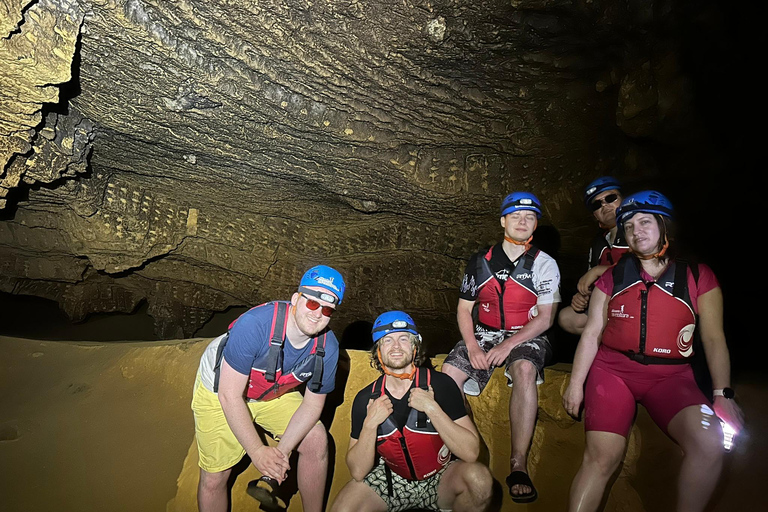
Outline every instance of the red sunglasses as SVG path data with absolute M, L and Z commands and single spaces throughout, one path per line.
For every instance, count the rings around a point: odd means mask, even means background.
M 335 311 L 335 309 L 329 306 L 323 306 L 318 302 L 310 298 L 305 294 L 300 292 L 299 295 L 304 297 L 306 301 L 306 306 L 309 310 L 314 311 L 321 307 L 321 312 L 323 316 L 327 317 L 331 317 Z

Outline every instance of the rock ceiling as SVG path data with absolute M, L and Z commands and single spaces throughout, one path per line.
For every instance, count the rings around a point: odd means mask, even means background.
M 580 261 L 591 226 L 578 198 L 584 181 L 606 172 L 642 179 L 659 172 L 652 155 L 639 140 L 684 144 L 691 131 L 689 84 L 678 63 L 676 27 L 691 14 L 674 2 L 630 0 L 320 0 L 0 0 L 0 247 L 0 291 L 55 299 L 73 320 L 95 312 L 132 311 L 145 300 L 161 337 L 190 336 L 216 312 L 288 295 L 304 269 L 321 261 L 339 268 L 347 278 L 349 293 L 338 325 L 371 318 L 384 309 L 405 307 L 432 330 L 451 330 L 460 272 L 469 253 L 498 237 L 497 207 L 502 196 L 515 189 L 531 189 L 545 201 L 545 223 L 558 230 L 563 257 Z

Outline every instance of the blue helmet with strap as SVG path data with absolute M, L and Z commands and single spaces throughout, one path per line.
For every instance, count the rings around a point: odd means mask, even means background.
M 503 217 L 516 211 L 523 211 L 528 210 L 533 211 L 537 214 L 537 218 L 541 218 L 542 214 L 540 201 L 534 194 L 527 192 L 513 192 L 505 197 L 502 203 L 500 216 Z
M 299 287 L 320 287 L 329 291 L 335 295 L 338 301 L 330 300 L 325 301 L 335 304 L 341 304 L 345 290 L 345 283 L 341 274 L 333 268 L 323 265 L 318 265 L 307 270 L 300 281 Z M 319 297 L 324 300 L 326 298 Z
M 373 342 L 376 343 L 382 338 L 387 335 L 394 332 L 407 332 L 419 336 L 415 323 L 410 315 L 402 311 L 390 311 L 380 315 L 374 323 L 372 331 Z
M 637 213 L 657 214 L 671 219 L 673 216 L 673 207 L 669 199 L 658 191 L 649 190 L 633 194 L 627 197 L 623 200 L 616 213 L 616 220 L 618 224 L 622 224 L 628 220 Z
M 614 190 L 621 191 L 621 184 L 617 179 L 611 176 L 604 176 L 596 179 L 587 185 L 584 190 L 584 199 L 585 205 L 589 205 L 596 196 L 602 192 L 608 190 Z

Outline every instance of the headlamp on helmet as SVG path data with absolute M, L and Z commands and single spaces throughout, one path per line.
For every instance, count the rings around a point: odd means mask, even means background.
M 407 313 L 400 311 L 390 311 L 380 315 L 374 323 L 372 331 L 373 342 L 376 343 L 382 338 L 389 334 L 396 332 L 407 332 L 414 335 L 419 336 L 415 323 L 411 317 Z
M 336 270 L 328 266 L 322 265 L 318 265 L 307 270 L 303 276 L 299 284 L 299 290 L 303 292 L 302 288 L 307 287 L 320 287 L 332 293 L 338 300 L 329 300 L 325 298 L 317 297 L 333 304 L 341 304 L 345 291 L 345 283 L 341 274 Z
M 538 218 L 542 217 L 541 204 L 537 197 L 533 194 L 528 192 L 513 192 L 504 198 L 502 202 L 500 216 L 504 217 L 509 214 L 518 211 L 524 211 L 529 210 L 535 212 Z

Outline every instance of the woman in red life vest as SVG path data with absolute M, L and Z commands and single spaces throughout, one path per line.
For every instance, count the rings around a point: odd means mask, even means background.
M 720 476 L 724 449 L 722 421 L 738 432 L 742 425 L 741 411 L 733 399 L 733 391 L 730 387 L 730 362 L 723 329 L 721 288 L 707 265 L 690 263 L 674 258 L 670 240 L 672 205 L 666 197 L 655 191 L 645 191 L 626 197 L 617 211 L 617 222 L 623 226 L 630 251 L 597 281 L 589 306 L 588 320 L 576 351 L 570 383 L 563 398 L 564 408 L 576 418 L 583 402 L 586 434 L 586 445 L 582 464 L 571 486 L 570 511 L 595 511 L 602 501 L 608 481 L 621 463 L 638 403 L 642 404 L 659 427 L 683 449 L 684 456 L 679 477 L 676 511 L 699 511 L 705 508 Z M 693 336 L 698 327 L 713 383 L 714 401 L 698 388 L 690 364 L 693 353 Z

